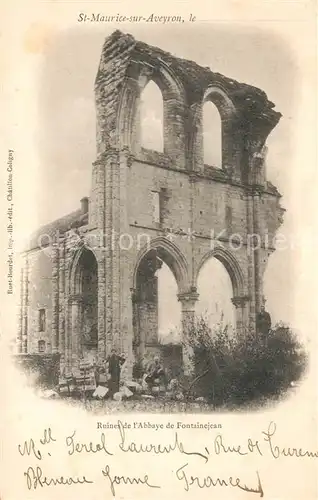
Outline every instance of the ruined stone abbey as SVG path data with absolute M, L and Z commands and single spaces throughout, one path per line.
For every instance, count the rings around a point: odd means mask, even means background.
M 97 119 L 97 157 L 93 164 L 90 196 L 81 200 L 81 208 L 40 229 L 33 237 L 23 256 L 24 263 L 21 272 L 21 300 L 18 348 L 20 353 L 52 352 L 59 353 L 64 366 L 71 366 L 87 356 L 93 356 L 102 366 L 113 344 L 134 361 L 148 351 L 158 349 L 158 286 L 156 272 L 163 262 L 170 268 L 177 282 L 184 335 L 195 310 L 198 273 L 207 259 L 214 257 L 223 264 L 231 279 L 236 317 L 236 329 L 239 334 L 255 326 L 255 319 L 263 300 L 263 279 L 269 256 L 274 250 L 272 243 L 282 220 L 282 211 L 278 190 L 266 179 L 265 162 L 266 139 L 281 117 L 262 90 L 236 81 L 137 40 L 116 30 L 104 43 L 95 83 L 95 95 Z M 143 90 L 151 80 L 160 88 L 163 99 L 163 153 L 143 148 L 140 139 L 140 101 Z M 222 127 L 222 168 L 203 163 L 202 105 L 211 100 L 219 111 Z M 252 234 L 260 236 L 261 244 L 248 252 L 248 241 Z M 194 237 L 182 237 L 188 233 Z

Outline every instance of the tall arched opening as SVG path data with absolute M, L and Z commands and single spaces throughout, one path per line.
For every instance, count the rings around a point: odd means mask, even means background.
M 75 349 L 81 358 L 88 361 L 93 361 L 97 359 L 98 337 L 98 265 L 94 253 L 85 247 L 81 252 L 76 265 L 74 276 L 74 285 L 72 299 L 72 353 Z
M 218 109 L 214 103 L 210 101 L 206 101 L 203 105 L 203 151 L 204 163 L 218 168 L 222 168 L 222 124 L 220 115 Z
M 180 282 L 178 283 L 178 274 L 173 258 L 165 249 L 158 247 L 149 250 L 141 259 L 136 270 L 135 289 L 133 299 L 133 308 L 134 352 L 135 360 L 147 364 L 155 356 L 159 356 L 168 373 L 172 376 L 176 376 L 182 368 L 181 325 L 181 305 L 178 299 L 178 292 L 180 288 Z
M 236 323 L 235 310 L 232 300 L 233 296 L 233 288 L 230 276 L 223 263 L 215 257 L 211 256 L 203 264 L 199 272 L 197 280 L 197 289 L 199 294 L 199 298 L 196 304 L 196 315 L 204 317 L 212 331 L 223 329 L 233 332 Z
M 181 343 L 181 304 L 178 300 L 178 287 L 174 276 L 168 265 L 162 262 L 162 266 L 157 270 L 158 286 L 158 332 L 159 342 L 164 345 L 173 344 Z
M 158 86 L 151 80 L 142 91 L 140 99 L 140 130 L 141 146 L 145 148 L 155 150 L 159 152 L 164 152 L 164 136 L 163 132 L 164 128 L 164 110 L 162 93 Z

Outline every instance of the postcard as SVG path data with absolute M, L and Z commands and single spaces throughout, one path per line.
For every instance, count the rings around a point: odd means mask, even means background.
M 317 299 L 316 242 L 317 157 L 316 4 L 308 0 L 149 3 L 68 1 L 53 0 L 3 5 L 1 58 L 3 78 L 1 228 L 3 248 L 1 266 L 1 384 L 3 407 L 1 414 L 1 500 L 73 498 L 112 499 L 206 498 L 290 500 L 317 499 Z

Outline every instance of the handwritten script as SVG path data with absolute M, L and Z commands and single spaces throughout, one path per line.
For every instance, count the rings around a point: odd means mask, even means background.
M 87 442 L 82 440 L 75 429 L 67 435 L 58 438 L 51 428 L 44 429 L 40 436 L 28 438 L 17 446 L 18 453 L 26 462 L 24 473 L 25 486 L 29 491 L 49 487 L 87 487 L 92 484 L 102 481 L 111 496 L 115 497 L 119 489 L 133 487 L 148 489 L 164 489 L 166 478 L 154 473 L 158 468 L 155 461 L 168 456 L 172 456 L 174 466 L 171 479 L 185 492 L 214 488 L 241 490 L 262 497 L 264 496 L 264 486 L 258 470 L 252 471 L 252 476 L 247 480 L 234 474 L 224 477 L 215 472 L 218 457 L 244 457 L 250 455 L 261 457 L 265 456 L 276 461 L 281 459 L 310 460 L 318 458 L 318 452 L 280 444 L 276 424 L 271 421 L 266 429 L 260 432 L 258 440 L 249 437 L 240 443 L 229 442 L 224 434 L 217 432 L 209 437 L 201 448 L 192 443 L 185 444 L 178 432 L 173 432 L 169 440 L 164 443 L 141 441 L 135 438 L 133 430 L 119 420 L 116 426 L 115 435 L 108 435 L 103 432 L 98 435 L 98 439 Z M 81 463 L 85 467 L 90 456 L 98 456 L 98 462 L 95 461 L 95 468 L 90 467 L 79 475 L 68 476 L 63 473 L 55 476 L 47 475 L 45 471 L 45 463 L 55 457 L 59 463 L 60 453 L 64 454 L 63 460 L 67 462 L 79 454 L 85 458 Z M 138 465 L 137 456 L 142 456 L 147 460 L 141 460 L 143 471 L 137 474 L 129 470 L 129 474 L 120 470 L 122 462 Z M 199 464 L 200 476 L 196 473 Z

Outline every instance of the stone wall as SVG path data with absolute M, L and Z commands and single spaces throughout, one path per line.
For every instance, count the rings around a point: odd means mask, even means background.
M 81 291 L 76 284 L 78 261 L 85 245 L 91 247 L 97 260 L 98 278 L 98 362 L 103 364 L 111 346 L 115 345 L 129 357 L 133 357 L 133 339 L 139 326 L 136 317 L 139 265 L 149 249 L 145 243 L 149 240 L 150 246 L 174 273 L 178 286 L 178 296 L 182 306 L 182 324 L 186 325 L 192 319 L 197 298 L 196 290 L 198 273 L 207 258 L 214 256 L 222 262 L 231 277 L 238 325 L 248 327 L 255 325 L 255 315 L 261 305 L 263 276 L 269 255 L 273 250 L 273 238 L 282 220 L 279 192 L 266 179 L 264 150 L 267 137 L 281 117 L 262 90 L 229 78 L 136 40 L 116 30 L 104 43 L 95 83 L 97 123 L 97 157 L 92 169 L 92 181 L 88 220 L 74 231 L 67 231 L 68 225 L 63 218 L 64 232 L 58 241 L 54 241 L 50 257 L 38 252 L 28 252 L 21 282 L 22 305 L 19 336 L 22 352 L 34 352 L 39 338 L 36 321 L 39 307 L 47 308 L 47 329 L 45 340 L 69 362 L 79 362 L 79 318 Z M 158 85 L 162 93 L 164 109 L 164 153 L 146 150 L 140 146 L 140 94 L 151 79 Z M 202 107 L 209 99 L 218 107 L 222 124 L 222 169 L 203 164 L 202 123 Z M 157 316 L 156 306 L 146 312 L 148 305 L 140 308 L 142 318 L 148 315 L 152 341 Z M 153 218 L 153 191 L 160 193 L 161 207 L 160 222 Z M 250 249 L 248 238 L 255 233 L 261 236 L 262 249 Z M 86 240 L 93 234 L 101 235 L 93 246 Z M 123 249 L 125 241 L 117 239 L 124 234 L 128 235 L 129 249 Z M 233 249 L 233 233 L 238 240 L 239 247 Z M 76 222 L 79 215 L 75 211 L 69 220 Z M 142 233 L 145 237 L 143 244 L 138 239 Z M 266 249 L 266 236 L 270 246 Z
M 45 341 L 45 351 L 50 354 L 52 347 L 52 340 L 51 336 L 52 326 L 52 256 L 50 248 L 48 247 L 44 250 L 37 250 L 33 251 L 28 254 L 28 279 L 25 283 L 25 289 L 27 286 L 27 302 L 26 306 L 27 312 L 28 335 L 27 348 L 27 352 L 33 354 L 38 353 L 38 341 Z M 40 331 L 39 318 L 39 313 L 40 309 L 44 309 L 46 318 L 44 331 Z
M 117 31 L 105 40 L 95 85 L 98 124 L 97 153 L 102 182 L 94 173 L 92 190 L 96 193 L 94 213 L 99 213 L 98 222 L 106 237 L 112 229 L 118 234 L 128 233 L 132 247 L 124 251 L 117 246 L 105 252 L 106 290 L 106 336 L 112 343 L 114 334 L 120 330 L 121 340 L 131 338 L 132 312 L 130 295 L 136 293 L 134 277 L 143 249 L 138 238 L 146 236 L 175 274 L 178 283 L 180 300 L 186 300 L 183 309 L 186 316 L 193 314 L 197 276 L 202 263 L 211 255 L 215 255 L 226 267 L 232 280 L 238 323 L 253 326 L 262 298 L 262 279 L 269 251 L 249 248 L 251 234 L 258 233 L 263 241 L 268 230 L 275 233 L 280 223 L 279 193 L 267 185 L 265 177 L 264 146 L 268 135 L 278 122 L 281 116 L 262 90 L 239 82 L 135 40 L 130 36 Z M 164 153 L 147 150 L 141 147 L 139 106 L 141 93 L 150 79 L 158 85 L 162 93 L 164 110 Z M 202 125 L 202 107 L 210 99 L 218 108 L 222 124 L 222 169 L 203 164 Z M 160 222 L 153 219 L 153 191 L 163 193 Z M 215 236 L 220 234 L 217 251 L 211 244 L 211 233 Z M 233 232 L 237 236 L 239 248 L 233 248 Z M 99 192 L 101 185 L 106 187 Z

